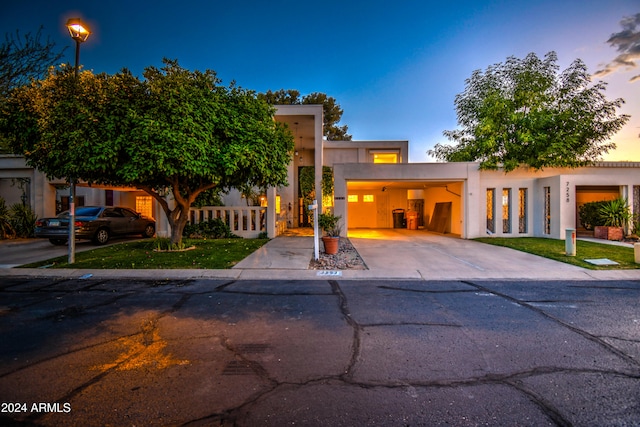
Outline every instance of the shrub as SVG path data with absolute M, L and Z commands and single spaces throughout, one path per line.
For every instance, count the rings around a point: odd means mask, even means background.
M 13 228 L 17 237 L 27 238 L 35 236 L 35 225 L 37 217 L 29 205 L 18 203 L 11 206 L 9 210 L 10 220 L 11 225 Z
M 583 226 L 586 230 L 593 230 L 595 226 L 600 226 L 605 225 L 603 220 L 601 219 L 600 210 L 603 205 L 608 202 L 604 201 L 598 201 L 594 202 L 590 202 L 580 206 L 579 209 L 579 215 L 580 221 Z
M 215 239 L 222 238 L 232 238 L 239 237 L 232 233 L 228 225 L 220 218 L 214 218 L 209 220 L 201 222 L 197 224 L 187 224 L 184 229 L 183 236 L 191 238 L 211 238 Z
M 6 206 L 4 198 L 0 197 L 0 238 L 4 239 L 11 238 L 15 237 L 15 232 L 11 223 L 11 218 L 9 210 Z
M 627 199 L 623 198 L 618 198 L 605 203 L 600 207 L 599 212 L 601 220 L 603 221 L 605 226 L 620 227 L 625 227 L 631 218 L 631 214 Z

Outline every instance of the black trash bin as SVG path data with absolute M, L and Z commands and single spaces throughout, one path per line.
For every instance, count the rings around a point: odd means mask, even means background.
M 393 217 L 393 228 L 404 228 L 404 209 L 395 209 L 392 211 Z

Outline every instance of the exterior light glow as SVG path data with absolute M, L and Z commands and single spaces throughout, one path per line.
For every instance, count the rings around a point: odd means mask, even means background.
M 91 33 L 84 23 L 80 19 L 76 18 L 72 18 L 67 21 L 66 25 L 69 31 L 71 38 L 79 42 L 83 42 L 86 41 Z

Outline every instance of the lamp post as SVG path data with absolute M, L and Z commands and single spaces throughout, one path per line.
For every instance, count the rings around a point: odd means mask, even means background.
M 72 18 L 67 21 L 66 25 L 69 31 L 71 38 L 76 41 L 75 58 L 75 67 L 74 72 L 77 85 L 77 80 L 79 72 L 79 66 L 80 44 L 87 40 L 90 32 L 84 23 L 79 18 Z M 75 261 L 75 189 L 75 177 L 69 177 L 70 183 L 69 208 L 68 242 L 68 263 L 72 265 Z

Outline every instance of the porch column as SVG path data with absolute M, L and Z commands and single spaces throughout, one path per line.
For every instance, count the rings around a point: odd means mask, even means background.
M 273 238 L 277 237 L 276 220 L 277 220 L 276 211 L 276 187 L 270 187 L 266 189 L 267 201 L 267 205 L 266 222 L 267 234 L 269 238 Z

